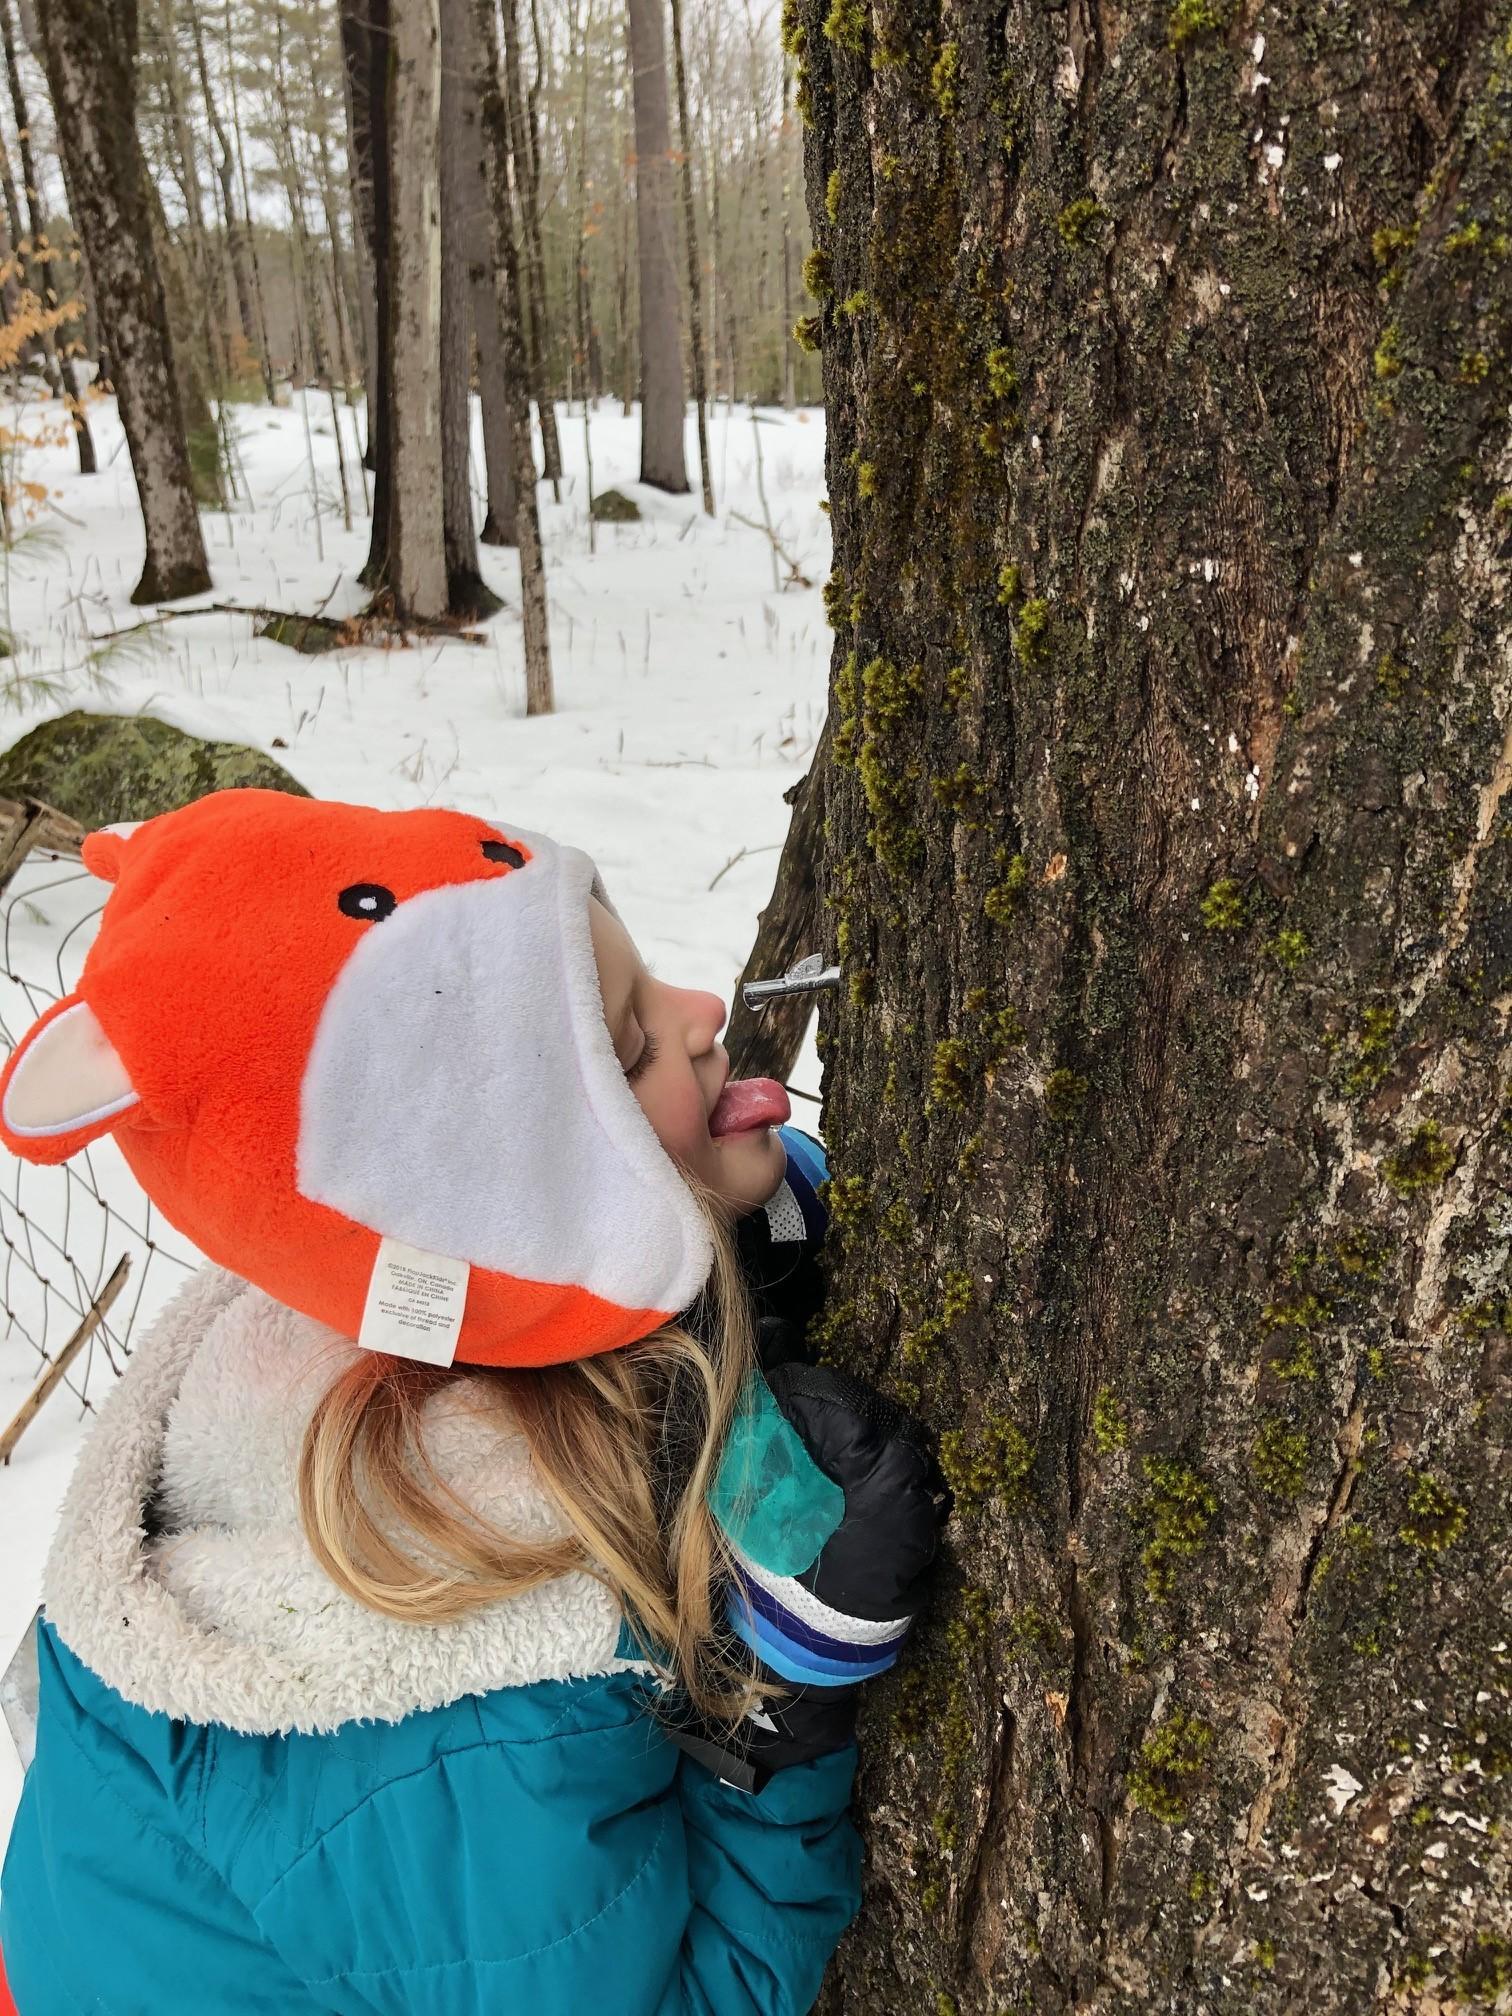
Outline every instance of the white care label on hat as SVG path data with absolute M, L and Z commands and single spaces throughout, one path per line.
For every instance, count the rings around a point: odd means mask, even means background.
M 417 1248 L 395 1238 L 383 1237 L 370 1279 L 358 1341 L 360 1347 L 444 1367 L 453 1364 L 465 1307 L 470 1263 Z

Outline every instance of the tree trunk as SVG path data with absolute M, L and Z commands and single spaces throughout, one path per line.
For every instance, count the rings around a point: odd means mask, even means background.
M 497 546 L 517 545 L 517 497 L 513 468 L 513 451 L 507 389 L 504 380 L 504 357 L 493 279 L 485 263 L 474 262 L 471 271 L 471 297 L 474 334 L 476 339 L 487 496 L 485 519 L 480 535 L 480 543 Z
M 503 374 L 508 405 L 515 480 L 528 715 L 554 711 L 544 562 L 540 534 L 521 311 L 521 287 L 508 171 L 507 130 L 492 0 L 474 0 L 475 63 L 485 175 L 491 199 L 488 208 L 497 317 L 503 348 Z
M 622 97 L 616 93 L 615 111 L 616 214 L 615 255 L 616 368 L 617 388 L 623 416 L 629 418 L 632 412 L 635 377 L 633 352 L 634 341 L 630 299 L 632 268 L 629 240 L 631 206 L 627 194 L 630 166 L 623 131 Z M 625 63 L 629 70 L 628 25 L 625 21 Z
M 795 370 L 795 345 L 792 333 L 792 201 L 791 183 L 792 153 L 788 140 L 790 79 L 791 72 L 785 51 L 782 72 L 782 261 L 782 308 L 781 339 L 782 401 L 785 410 L 791 411 L 796 403 Z
M 376 210 L 377 163 L 374 142 L 372 96 L 375 85 L 373 40 L 369 29 L 367 0 L 339 0 L 344 95 L 348 127 L 347 152 L 353 211 L 353 232 L 363 306 L 362 318 L 368 422 L 366 466 L 375 469 L 374 436 L 379 405 L 379 356 L 376 260 L 377 229 Z
M 0 29 L 14 120 L 16 125 L 28 219 L 31 258 L 38 270 L 43 311 L 51 312 L 60 306 L 58 276 L 41 205 L 30 132 L 30 119 L 18 64 L 9 0 L 0 0 Z M 79 338 L 65 327 L 60 338 L 47 338 L 56 350 L 58 380 L 74 434 L 80 473 L 96 474 L 97 464 L 93 441 L 82 402 L 82 389 L 74 360 Z M 82 315 L 83 296 L 80 288 L 78 310 Z
M 59 137 L 102 317 L 106 323 L 120 410 L 142 506 L 146 539 L 145 566 L 132 598 L 141 604 L 205 592 L 210 580 L 194 493 L 162 283 L 153 246 L 152 203 L 134 122 L 135 13 L 130 7 L 112 7 L 107 0 L 71 0 L 41 9 L 41 38 Z
M 640 288 L 640 327 L 642 417 L 640 480 L 674 494 L 689 491 L 684 444 L 685 401 L 678 291 L 675 268 L 675 230 L 663 12 L 663 0 L 628 0 L 629 44 L 632 69 L 636 157 L 636 201 Z
M 209 508 L 224 508 L 222 440 L 212 408 L 203 325 L 196 298 L 201 292 L 169 230 L 158 184 L 148 171 L 146 182 L 154 257 L 161 280 L 179 395 L 179 402 L 196 502 Z M 175 329 L 181 333 L 178 339 L 171 338 Z
M 225 35 L 227 67 L 237 168 L 242 198 L 242 212 L 246 225 L 246 245 L 259 334 L 261 370 L 266 398 L 270 405 L 276 405 L 274 367 L 252 213 L 239 100 L 231 15 L 232 0 L 226 0 Z
M 503 605 L 481 576 L 470 481 L 471 369 L 469 257 L 476 231 L 470 214 L 475 205 L 477 178 L 476 95 L 471 28 L 471 0 L 440 0 L 442 64 L 441 131 L 446 136 L 440 159 L 442 260 L 440 369 L 444 539 L 448 608 L 451 615 L 471 622 L 496 612 Z
M 549 333 L 538 185 L 534 95 L 527 111 L 522 89 L 516 0 L 503 0 L 506 119 L 509 132 L 522 227 L 521 248 L 524 263 L 527 357 L 542 435 L 543 465 L 545 477 L 558 487 L 562 472 L 561 454 L 546 357 Z
M 191 4 L 188 11 L 203 102 L 216 146 L 215 163 L 221 198 L 221 211 L 240 327 L 248 350 L 259 355 L 259 338 L 249 257 L 248 235 L 237 207 L 235 192 L 235 164 L 230 139 L 220 112 L 217 96 L 210 78 L 200 8 Z M 265 385 L 271 402 L 272 390 L 266 357 L 261 359 Z
M 865 1910 L 832 1967 L 821 2010 L 1268 2015 L 1501 2008 L 1512 1979 L 1512 1655 L 1508 1625 L 1512 1394 L 1512 1084 L 1512 443 L 1512 8 L 1364 0 L 1342 13 L 1188 5 L 1139 13 L 905 0 L 885 13 L 799 0 L 809 213 L 827 278 L 822 313 L 836 630 L 821 883 L 844 985 L 821 1009 L 832 1220 L 821 1343 L 931 1418 L 958 1498 L 946 1571 L 901 1676 L 867 1692 L 858 1806 L 869 1840 Z
M 708 433 L 701 287 L 692 167 L 692 138 L 689 115 L 680 0 L 671 0 L 671 18 L 679 115 L 681 191 L 689 290 L 690 345 L 703 506 L 707 516 L 715 516 Z
M 447 575 L 443 528 L 440 372 L 441 272 L 439 155 L 440 48 L 438 0 L 375 0 L 369 11 L 375 79 L 386 77 L 382 141 L 386 161 L 378 176 L 379 347 L 385 361 L 377 486 L 388 491 L 380 544 L 380 518 L 376 503 L 367 576 L 370 586 L 387 591 L 399 616 L 433 619 L 447 614 Z M 371 108 L 377 153 L 379 96 L 375 87 Z
M 517 542 L 517 509 L 509 401 L 504 376 L 504 350 L 492 264 L 493 249 L 488 210 L 489 201 L 476 81 L 477 65 L 470 7 L 464 13 L 468 53 L 465 89 L 455 126 L 457 157 L 464 177 L 461 201 L 461 229 L 465 248 L 472 324 L 476 341 L 487 498 L 481 544 L 513 547 Z

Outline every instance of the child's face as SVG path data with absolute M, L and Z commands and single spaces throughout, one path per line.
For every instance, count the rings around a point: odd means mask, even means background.
M 716 1039 L 728 1012 L 718 995 L 677 987 L 650 974 L 623 925 L 595 898 L 589 898 L 590 922 L 606 1019 L 617 1054 L 639 1102 L 666 1151 L 700 1178 L 739 1217 L 766 1202 L 776 1191 L 785 1174 L 786 1154 L 774 1126 L 758 1126 L 716 1137 L 709 1134 L 708 1119 L 729 1074 L 728 1054 Z

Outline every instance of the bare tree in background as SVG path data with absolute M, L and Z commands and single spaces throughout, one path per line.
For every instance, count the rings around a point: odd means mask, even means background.
M 701 281 L 692 166 L 692 135 L 690 126 L 680 0 L 671 0 L 671 16 L 679 115 L 680 169 L 689 288 L 690 346 L 703 503 L 707 516 L 715 515 L 708 437 Z
M 448 614 L 447 577 L 442 508 L 443 484 L 440 395 L 441 249 L 439 150 L 440 84 L 440 0 L 344 0 L 343 20 L 364 50 L 374 209 L 373 263 L 376 283 L 378 364 L 375 407 L 369 415 L 376 474 L 371 538 L 363 580 L 403 619 L 436 620 Z
M 16 249 L 25 252 L 34 264 L 40 281 L 40 297 L 45 310 L 56 308 L 61 300 L 59 278 L 41 204 L 31 134 L 30 116 L 17 59 L 16 42 L 9 0 L 0 0 L 0 31 L 22 170 L 23 188 L 28 211 L 29 243 Z M 94 445 L 82 403 L 82 390 L 74 358 L 77 341 L 66 328 L 59 342 L 49 328 L 43 339 L 46 346 L 56 346 L 56 372 L 75 439 L 80 473 L 93 474 L 97 467 Z
M 505 348 L 493 271 L 493 247 L 477 81 L 476 44 L 470 3 L 460 13 L 467 57 L 461 71 L 461 86 L 454 131 L 462 182 L 458 199 L 459 222 L 466 264 L 472 330 L 476 346 L 487 505 L 479 542 L 496 547 L 517 544 L 517 497 L 509 397 L 505 377 Z
M 136 20 L 134 7 L 112 7 L 107 0 L 49 0 L 40 12 L 41 43 L 77 222 L 109 337 L 120 410 L 142 507 L 146 546 L 145 565 L 132 597 L 135 602 L 170 600 L 208 590 L 210 578 L 195 499 L 166 304 L 154 243 L 153 202 L 135 123 Z
M 441 78 L 440 220 L 441 224 L 440 383 L 444 538 L 448 609 L 452 615 L 470 621 L 493 613 L 502 605 L 481 576 L 470 481 L 471 381 L 471 309 L 470 258 L 477 175 L 476 121 L 469 0 L 440 0 Z
M 641 481 L 675 494 L 689 491 L 685 454 L 685 401 L 679 295 L 675 267 L 675 232 L 663 0 L 628 0 L 629 42 L 633 79 L 636 159 L 636 200 L 640 293 L 641 400 Z
M 525 287 L 522 304 L 531 386 L 541 426 L 544 474 L 556 487 L 562 475 L 561 453 L 546 363 L 548 335 L 547 300 L 541 226 L 534 95 L 527 107 L 521 82 L 517 0 L 502 0 L 504 47 L 506 121 L 521 221 Z
M 187 8 L 204 111 L 215 143 L 215 172 L 218 180 L 220 217 L 230 264 L 240 329 L 248 350 L 257 358 L 268 402 L 273 404 L 274 394 L 265 323 L 254 271 L 254 251 L 250 232 L 238 206 L 235 183 L 235 158 L 210 73 L 200 5 L 192 2 Z
M 492 200 L 488 206 L 496 303 L 504 351 L 504 372 L 514 461 L 528 714 L 551 712 L 554 706 L 544 562 L 539 523 L 521 311 L 520 275 L 509 176 L 507 127 L 492 0 L 473 0 L 480 121 L 486 179 Z

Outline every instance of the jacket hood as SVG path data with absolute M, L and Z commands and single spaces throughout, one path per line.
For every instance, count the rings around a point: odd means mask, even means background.
M 353 1720 L 391 1721 L 477 1693 L 544 1680 L 650 1668 L 620 1655 L 621 1612 L 611 1593 L 586 1573 L 573 1573 L 444 1625 L 408 1624 L 373 1613 L 338 1588 L 315 1561 L 298 1520 L 295 1468 L 304 1427 L 318 1394 L 358 1351 L 350 1340 L 217 1266 L 206 1264 L 183 1285 L 142 1339 L 80 1452 L 43 1577 L 45 1610 L 71 1649 L 127 1701 L 174 1718 L 262 1734 L 329 1731 Z M 459 1372 L 427 1409 L 427 1447 L 439 1477 L 484 1519 L 517 1537 L 549 1537 L 567 1529 L 535 1477 L 524 1438 L 497 1419 L 476 1417 L 481 1380 Z M 144 1508 L 155 1493 L 170 1531 L 148 1536 Z

